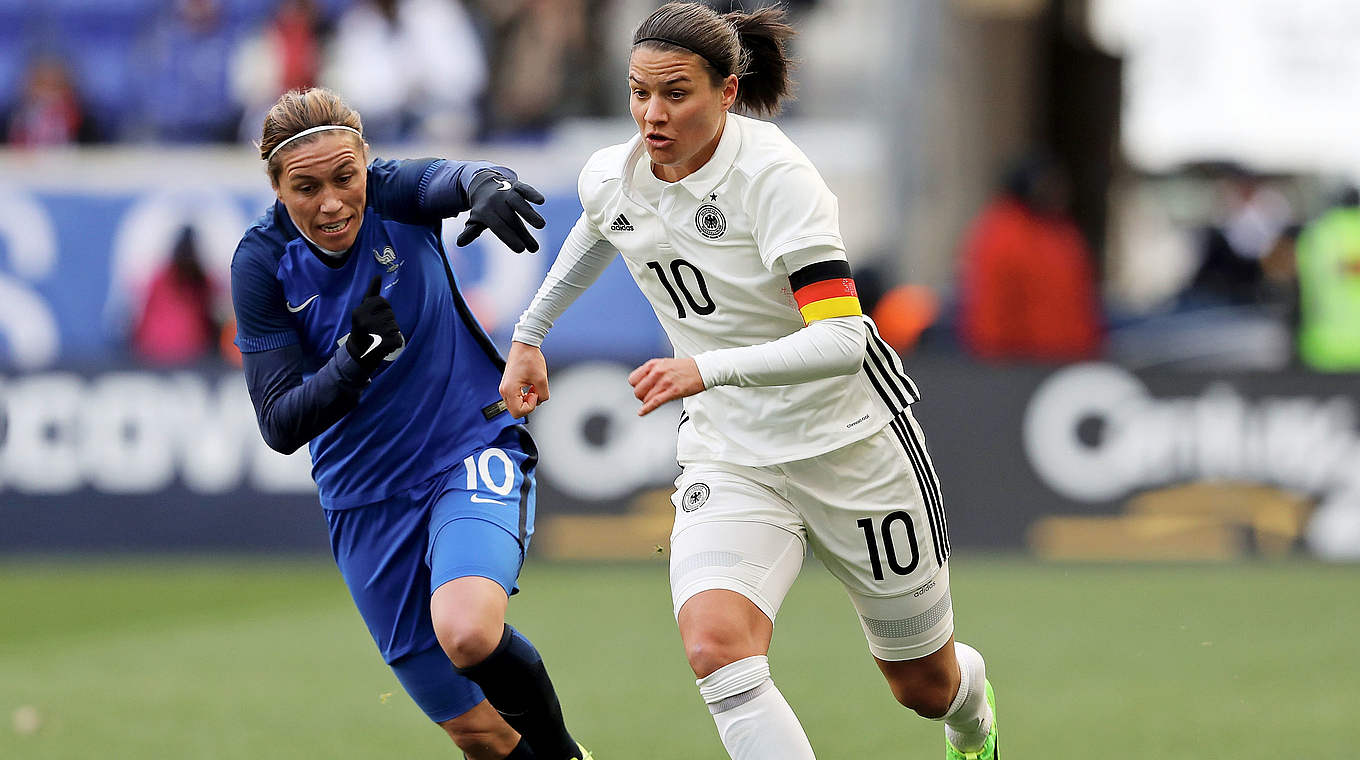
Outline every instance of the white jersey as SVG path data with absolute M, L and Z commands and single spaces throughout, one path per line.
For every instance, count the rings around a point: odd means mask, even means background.
M 653 307 L 679 358 L 709 351 L 767 343 L 801 330 L 805 325 L 792 290 L 784 257 L 818 247 L 844 258 L 836 199 L 807 158 L 774 124 L 730 113 L 714 156 L 694 174 L 660 188 L 639 188 L 635 170 L 647 157 L 640 137 L 596 152 L 581 172 L 578 187 L 584 212 L 572 234 L 576 244 L 592 248 L 604 242 L 621 253 L 636 282 Z M 680 462 L 715 461 L 757 466 L 803 459 L 833 450 L 876 433 L 919 395 L 895 355 L 865 316 L 869 335 L 863 365 L 856 373 L 779 386 L 751 387 L 720 385 L 685 399 L 677 451 Z

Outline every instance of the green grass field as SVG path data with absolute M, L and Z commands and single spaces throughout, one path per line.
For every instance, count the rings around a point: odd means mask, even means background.
M 0 569 L 0 758 L 456 758 L 453 746 L 412 705 L 376 654 L 334 570 L 325 560 L 167 560 L 3 562 Z M 997 693 L 1005 758 L 1200 759 L 1354 758 L 1360 705 L 1360 568 L 1303 563 L 1159 566 L 1046 565 L 1019 559 L 993 559 L 963 554 L 956 557 L 953 578 L 958 635 L 984 652 Z M 510 619 L 535 640 L 549 663 L 574 732 L 603 760 L 725 758 L 686 666 L 670 615 L 663 559 L 632 565 L 530 564 Z M 823 758 L 940 758 L 941 729 L 895 706 L 867 654 L 852 611 L 838 586 L 811 561 L 781 613 L 772 654 L 773 672 Z

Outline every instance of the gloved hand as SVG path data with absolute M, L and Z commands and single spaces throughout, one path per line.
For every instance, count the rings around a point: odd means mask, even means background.
M 375 274 L 370 282 L 364 298 L 351 314 L 351 330 L 346 346 L 352 358 L 368 372 L 375 370 L 386 356 L 404 345 L 404 338 L 396 321 L 394 313 L 388 300 L 380 295 L 381 277 Z
M 545 226 L 544 219 L 529 203 L 541 204 L 545 201 L 543 195 L 528 184 L 508 178 L 494 170 L 482 170 L 474 176 L 468 190 L 471 206 L 465 226 L 455 243 L 461 247 L 467 245 L 485 229 L 489 229 L 514 252 L 536 252 L 540 246 L 525 227 L 524 220 L 539 230 Z

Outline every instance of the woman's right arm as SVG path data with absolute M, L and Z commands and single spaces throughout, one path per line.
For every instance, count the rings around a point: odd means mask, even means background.
M 342 345 L 320 371 L 304 382 L 302 378 L 304 362 L 301 348 L 297 343 L 277 349 L 242 354 L 246 382 L 263 438 L 271 448 L 285 454 L 290 454 L 333 425 L 356 407 L 362 390 L 368 383 L 367 375 Z
M 536 347 L 540 345 L 555 321 L 603 272 L 614 258 L 616 251 L 600 233 L 584 212 L 570 231 L 544 281 L 516 324 L 513 336 L 514 341 Z
M 603 237 L 584 212 L 567 237 L 543 283 L 516 325 L 500 390 L 511 416 L 523 418 L 549 397 L 546 373 L 546 362 L 539 348 L 555 320 L 604 272 L 617 252 Z
M 367 373 L 342 345 L 322 368 L 304 382 L 305 361 L 296 330 L 284 309 L 284 293 L 268 267 L 271 257 L 252 254 L 244 240 L 232 265 L 232 294 L 237 323 L 237 345 L 241 349 L 246 382 L 263 438 L 271 448 L 285 454 L 290 454 L 330 427 L 357 406 L 362 389 L 369 383 Z

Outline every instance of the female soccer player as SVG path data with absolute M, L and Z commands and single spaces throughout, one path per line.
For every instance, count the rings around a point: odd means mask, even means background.
M 896 356 L 861 312 L 838 228 L 836 201 L 808 159 L 772 124 L 728 112 L 734 106 L 758 113 L 774 112 L 790 87 L 784 43 L 793 33 L 778 9 L 720 15 L 701 4 L 667 3 L 634 32 L 628 77 L 632 113 L 640 132 L 631 141 L 596 152 L 580 174 L 579 191 L 584 211 L 517 327 L 500 391 L 512 414 L 521 418 L 549 398 L 544 357 L 537 348 L 553 322 L 620 252 L 675 347 L 676 358 L 654 358 L 630 373 L 641 415 L 683 397 L 670 576 L 674 608 L 687 656 L 729 755 L 736 760 L 813 758 L 812 748 L 791 709 L 772 682 L 767 657 L 776 613 L 810 546 L 848 591 L 875 659 L 899 703 L 945 724 L 947 758 L 996 758 L 996 729 L 983 660 L 977 651 L 954 640 L 948 569 L 949 546 L 938 484 L 918 426 L 907 407 L 919 397 Z
M 442 219 L 470 210 L 459 246 L 489 228 L 515 251 L 538 249 L 523 222 L 544 226 L 532 206 L 544 198 L 507 169 L 482 163 L 437 160 L 369 161 L 360 116 L 329 90 L 315 89 L 284 94 L 266 116 L 259 150 L 278 200 L 243 236 L 232 262 L 232 291 L 246 379 L 264 439 L 285 454 L 308 442 L 336 562 L 376 644 L 413 700 L 473 759 L 590 758 L 569 735 L 541 657 L 504 619 L 534 524 L 536 449 L 525 428 L 508 415 L 495 392 L 503 361 L 468 309 L 448 266 L 440 235 Z

